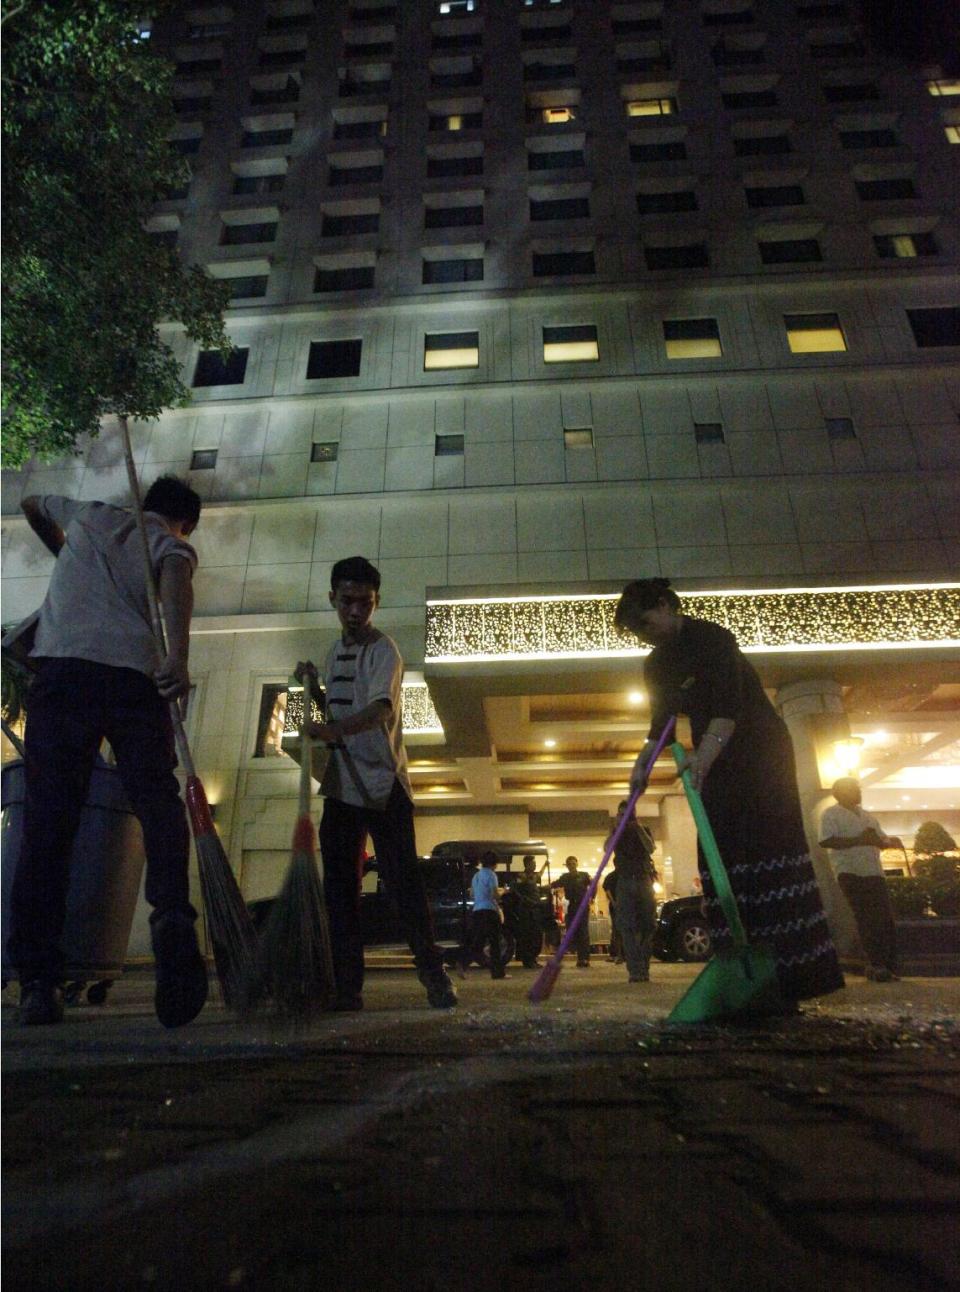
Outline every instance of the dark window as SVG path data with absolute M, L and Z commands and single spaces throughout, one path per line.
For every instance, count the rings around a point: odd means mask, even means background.
M 662 23 L 659 17 L 634 18 L 613 19 L 612 28 L 614 36 L 627 36 L 655 32 L 659 32 L 662 28 Z
M 168 187 L 161 190 L 161 200 L 170 201 L 184 199 L 188 196 L 189 188 L 189 184 Z
M 846 17 L 847 12 L 846 5 L 842 3 L 833 3 L 829 1 L 825 3 L 817 3 L 799 4 L 796 10 L 797 16 L 803 20 L 810 21 L 837 19 Z
M 192 385 L 196 387 L 243 384 L 249 352 L 249 347 L 234 348 L 225 361 L 218 350 L 201 351 L 197 360 Z
M 310 379 L 317 379 L 358 376 L 360 372 L 362 345 L 362 339 L 353 339 L 325 342 L 315 342 L 310 344 L 306 377 Z
M 352 97 L 377 94 L 385 96 L 389 94 L 391 84 L 389 79 L 367 80 L 355 80 L 346 78 L 339 81 L 338 91 L 339 97 Z
M 261 51 L 259 58 L 259 67 L 264 68 L 287 68 L 306 61 L 306 49 L 292 49 L 294 50 Z
M 524 65 L 523 81 L 560 81 L 573 79 L 576 74 L 575 64 L 528 63 Z
M 158 245 L 170 248 L 176 247 L 178 242 L 179 231 L 176 227 L 171 229 L 153 230 L 148 232 L 151 242 Z
M 582 167 L 585 163 L 584 153 L 582 149 L 571 149 L 571 150 L 543 152 L 539 151 L 529 151 L 528 156 L 528 167 L 531 171 Z
M 293 132 L 292 128 L 284 128 L 282 129 L 256 131 L 250 130 L 244 131 L 241 137 L 241 147 L 257 147 L 286 144 L 292 140 Z
M 643 215 L 666 212 L 677 212 L 698 210 L 698 204 L 695 192 L 687 190 L 652 193 L 642 193 L 637 195 L 637 205 L 639 213 Z
M 723 107 L 732 110 L 736 109 L 770 107 L 776 106 L 778 102 L 777 94 L 773 88 L 763 90 L 749 91 L 723 92 L 721 96 Z
M 902 177 L 884 179 L 855 181 L 855 185 L 858 196 L 864 201 L 909 199 L 918 197 L 912 178 Z
M 950 346 L 960 346 L 960 307 L 941 307 L 907 310 L 907 315 L 917 346 L 923 348 Z
M 650 162 L 685 159 L 687 155 L 686 146 L 684 140 L 675 140 L 666 142 L 645 144 L 630 144 L 630 160 L 637 162 Z
M 734 150 L 736 156 L 762 156 L 786 154 L 792 151 L 788 135 L 769 135 L 771 136 L 742 137 L 734 138 Z
M 433 131 L 445 131 L 452 132 L 454 128 L 450 126 L 452 120 L 460 122 L 456 129 L 461 130 L 481 129 L 483 122 L 483 115 L 481 111 L 476 112 L 458 113 L 430 114 L 428 118 L 428 130 Z
M 805 196 L 803 188 L 799 185 L 774 185 L 761 187 L 749 187 L 745 189 L 747 205 L 752 208 L 760 208 L 799 205 L 805 204 Z
M 591 275 L 596 273 L 595 259 L 593 251 L 570 251 L 572 252 L 533 253 L 532 262 L 532 271 L 534 277 L 557 276 Z
M 204 73 L 213 73 L 221 71 L 221 59 L 217 57 L 197 60 L 182 61 L 175 64 L 175 71 L 177 75 L 188 76 L 194 76 Z
M 423 260 L 422 283 L 427 284 L 482 281 L 484 276 L 484 268 L 482 257 L 463 259 Z
M 707 245 L 700 243 L 677 246 L 644 246 L 644 255 L 647 268 L 651 270 L 678 268 L 697 268 L 710 266 Z
M 344 167 L 338 167 L 330 165 L 328 181 L 330 186 L 340 186 L 352 184 L 379 183 L 383 177 L 383 165 Z
M 836 84 L 823 86 L 823 91 L 826 101 L 830 103 L 841 103 L 871 100 L 877 100 L 880 96 L 878 87 L 872 81 L 853 84 Z
M 358 58 L 382 56 L 392 57 L 394 48 L 392 41 L 356 44 L 345 44 L 344 51 L 346 57 Z
M 267 15 L 265 29 L 271 32 L 302 28 L 308 26 L 312 21 L 313 15 L 309 12 L 300 12 L 302 13 Z
M 754 15 L 752 9 L 747 8 L 739 10 L 707 12 L 702 15 L 703 26 L 727 26 L 746 25 L 754 22 Z
M 335 292 L 360 290 L 374 287 L 374 265 L 362 265 L 331 268 L 318 268 L 314 280 L 313 292 Z
M 248 243 L 270 242 L 275 239 L 278 225 L 275 221 L 267 223 L 259 223 L 228 225 L 224 225 L 220 239 L 221 245 L 238 245 Z
M 442 434 L 435 437 L 435 456 L 459 456 L 464 454 L 464 434 Z
M 373 233 L 379 232 L 379 211 L 372 212 L 341 214 L 324 213 L 321 228 L 321 236 L 326 237 Z
M 435 34 L 432 39 L 432 50 L 441 51 L 457 49 L 479 48 L 482 44 L 482 32 L 460 33 L 455 32 L 447 34 Z
M 562 219 L 573 219 L 586 218 L 590 216 L 589 199 L 585 197 L 561 199 L 539 200 L 530 200 L 530 221 L 542 221 Z
M 872 129 L 874 130 L 850 131 L 841 131 L 839 135 L 842 147 L 846 149 L 879 148 L 897 146 L 898 140 L 894 131 L 889 129 Z
M 830 440 L 856 440 L 855 428 L 852 419 L 844 417 L 825 418 L 825 429 Z
M 269 275 L 254 275 L 256 276 L 235 277 L 227 280 L 230 290 L 230 299 L 253 298 L 266 296 Z
M 230 31 L 230 23 L 202 23 L 193 25 L 188 28 L 187 37 L 190 41 L 205 42 L 221 38 L 228 35 Z
M 630 57 L 618 58 L 615 65 L 617 73 L 624 76 L 644 76 L 649 74 L 668 71 L 672 65 L 669 51 L 665 50 L 652 57 Z
M 725 443 L 725 437 L 722 423 L 694 423 L 695 440 L 698 444 Z
M 435 89 L 446 88 L 461 88 L 479 86 L 482 82 L 482 70 L 479 66 L 469 70 L 446 73 L 431 73 L 430 85 Z
M 190 470 L 206 470 L 215 468 L 218 454 L 218 449 L 202 449 L 192 451 L 190 466 Z
M 350 9 L 350 21 L 358 25 L 376 25 L 394 20 L 397 16 L 397 5 L 385 5 L 373 8 L 369 7 L 356 7 Z
M 762 264 L 777 264 L 822 261 L 822 255 L 817 239 L 799 239 L 795 240 L 760 241 L 759 246 Z
M 866 51 L 863 42 L 855 38 L 849 38 L 836 41 L 811 44 L 808 49 L 812 58 L 817 59 L 859 57 L 864 55 Z
M 201 141 L 201 136 L 191 136 L 193 137 L 171 140 L 169 145 L 173 151 L 183 156 L 193 155 L 199 152 Z
M 572 39 L 572 27 L 568 24 L 559 26 L 547 27 L 525 27 L 521 29 L 521 43 L 526 44 L 548 44 L 552 42 L 564 42 Z
M 911 258 L 919 256 L 939 255 L 939 249 L 931 232 L 888 235 L 875 235 L 873 239 L 878 255 L 883 258 Z
M 765 62 L 765 52 L 763 47 L 742 48 L 728 45 L 722 40 L 712 47 L 712 57 L 716 66 L 751 66 L 760 65 Z
M 212 105 L 212 99 L 208 96 L 202 97 L 174 98 L 174 109 L 179 114 L 200 114 L 209 111 Z
M 460 176 L 477 175 L 483 173 L 483 159 L 482 155 L 462 157 L 427 157 L 427 175 L 431 178 L 439 178 Z
M 316 442 L 312 444 L 310 462 L 330 462 L 337 461 L 339 445 L 337 441 L 331 442 Z
M 334 125 L 334 139 L 377 139 L 386 134 L 386 121 L 381 119 L 367 121 L 347 122 L 336 121 Z
M 234 195 L 275 193 L 282 190 L 285 182 L 285 174 L 255 175 L 240 175 L 235 177 L 232 190 Z
M 484 216 L 483 206 L 466 206 L 462 207 L 438 208 L 425 208 L 425 228 L 463 227 L 482 224 Z
M 298 101 L 300 93 L 300 83 L 293 77 L 287 79 L 286 85 L 267 89 L 253 89 L 251 94 L 250 101 L 251 106 L 264 106 Z

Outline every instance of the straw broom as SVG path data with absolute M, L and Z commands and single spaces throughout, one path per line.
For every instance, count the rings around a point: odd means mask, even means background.
M 310 813 L 311 796 L 312 741 L 309 731 L 311 719 L 310 695 L 305 682 L 301 743 L 298 816 L 293 833 L 291 858 L 282 890 L 273 904 L 262 939 L 262 984 L 272 995 L 275 1012 L 294 1022 L 301 1022 L 333 1006 L 336 994 L 327 911 L 315 850 L 316 833 Z
M 223 999 L 227 1007 L 244 1011 L 249 1005 L 250 984 L 255 981 L 257 958 L 257 936 L 253 923 L 214 825 L 202 783 L 197 775 L 177 700 L 169 704 L 179 761 L 186 774 L 185 798 L 197 855 L 203 900 Z M 128 479 L 143 550 L 146 589 L 153 631 L 161 659 L 166 655 L 166 643 L 150 556 L 138 481 L 132 455 L 127 418 L 121 415 L 120 420 Z

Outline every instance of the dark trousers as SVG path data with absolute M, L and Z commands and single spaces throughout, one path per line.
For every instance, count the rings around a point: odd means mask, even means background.
M 467 940 L 464 950 L 464 969 L 473 960 L 481 961 L 485 945 L 489 944 L 489 956 L 491 977 L 498 979 L 505 977 L 505 959 L 499 910 L 472 910 L 470 917 Z
M 112 748 L 123 786 L 142 827 L 146 857 L 146 897 L 154 908 L 153 920 L 173 912 L 196 917 L 188 897 L 189 830 L 174 771 L 177 764 L 169 709 L 150 678 L 138 671 L 76 659 L 44 659 L 30 691 L 25 736 L 25 796 L 22 845 L 11 898 L 11 958 L 23 981 L 59 982 L 65 961 L 59 944 L 65 921 L 70 854 L 100 743 L 105 738 Z
M 897 973 L 898 965 L 895 925 L 885 879 L 880 876 L 860 876 L 842 872 L 837 875 L 839 885 L 853 913 L 862 945 L 868 962 L 868 967 L 883 968 Z
M 589 908 L 585 913 L 574 935 L 572 946 L 576 953 L 578 965 L 590 964 L 590 932 L 589 925 L 590 913 Z M 579 903 L 575 904 L 571 903 L 567 911 L 567 918 L 568 924 L 574 917 L 579 907 Z
M 652 941 L 656 920 L 656 903 L 651 881 L 618 872 L 616 910 L 616 923 L 622 942 L 624 956 L 629 976 L 634 979 L 648 976 Z
M 416 847 L 412 803 L 396 780 L 385 808 L 358 807 L 333 798 L 326 798 L 319 831 L 337 993 L 345 997 L 361 994 L 364 977 L 363 943 L 360 918 L 361 854 L 364 842 L 369 832 L 388 899 L 396 906 L 417 968 L 428 976 L 442 971 L 442 953 L 436 944 Z

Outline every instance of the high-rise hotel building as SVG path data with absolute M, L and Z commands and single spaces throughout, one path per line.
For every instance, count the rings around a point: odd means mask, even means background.
M 905 836 L 925 818 L 960 825 L 957 567 L 960 562 L 960 221 L 960 83 L 937 66 L 905 65 L 871 47 L 846 0 L 268 0 L 184 9 L 152 38 L 176 64 L 177 148 L 189 156 L 191 183 L 157 208 L 149 229 L 231 284 L 232 358 L 201 352 L 170 329 L 195 400 L 134 431 L 137 460 L 146 481 L 166 470 L 186 475 L 208 502 L 199 530 L 191 731 L 222 833 L 249 898 L 272 893 L 287 853 L 296 771 L 282 750 L 287 678 L 298 658 L 321 658 L 336 628 L 327 597 L 332 560 L 362 552 L 383 571 L 381 626 L 399 641 L 409 669 L 405 707 L 422 851 L 443 838 L 542 838 L 592 863 L 647 725 L 640 656 L 612 631 L 610 596 L 629 578 L 668 575 L 697 612 L 732 625 L 792 728 L 810 825 L 834 774 L 859 762 L 868 805 Z M 34 608 L 43 594 L 49 562 L 16 514 L 22 490 L 121 500 L 127 497 L 117 431 L 108 424 L 83 457 L 6 480 L 5 620 Z M 691 828 L 666 766 L 642 807 L 657 833 L 670 887 L 687 893 L 694 868 Z

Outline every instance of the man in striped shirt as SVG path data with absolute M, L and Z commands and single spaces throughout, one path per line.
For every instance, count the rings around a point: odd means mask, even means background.
M 331 755 L 320 789 L 325 799 L 320 836 L 337 993 L 337 1009 L 361 1009 L 364 968 L 360 913 L 360 858 L 368 832 L 372 840 L 380 874 L 390 900 L 396 905 L 429 1003 L 436 1008 L 452 1008 L 458 999 L 435 941 L 415 840 L 412 794 L 401 730 L 402 659 L 394 641 L 373 626 L 372 619 L 380 599 L 380 573 L 368 560 L 358 556 L 339 561 L 332 567 L 330 599 L 343 631 L 328 653 L 324 667 L 326 715 L 323 724 L 313 724 L 311 735 L 331 747 Z M 299 670 L 316 680 L 317 670 L 309 662 Z

